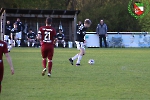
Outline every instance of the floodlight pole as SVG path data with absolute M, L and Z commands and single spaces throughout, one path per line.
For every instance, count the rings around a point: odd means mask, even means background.
M 1 15 L 1 19 L 0 20 L 1 20 L 0 27 L 0 40 L 3 40 L 3 36 L 5 33 L 5 28 L 6 16 L 6 11 L 4 10 Z

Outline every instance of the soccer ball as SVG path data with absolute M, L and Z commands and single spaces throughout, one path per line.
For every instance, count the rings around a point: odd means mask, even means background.
M 87 62 L 91 65 L 92 65 L 96 62 L 92 59 L 91 59 Z

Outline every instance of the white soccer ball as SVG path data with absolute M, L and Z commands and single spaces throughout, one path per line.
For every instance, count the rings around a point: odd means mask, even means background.
M 91 59 L 87 62 L 91 65 L 92 65 L 96 62 L 92 59 Z

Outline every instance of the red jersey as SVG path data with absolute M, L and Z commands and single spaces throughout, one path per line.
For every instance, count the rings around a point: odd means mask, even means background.
M 0 67 L 3 67 L 3 55 L 4 53 L 8 53 L 7 44 L 4 42 L 0 40 Z
M 4 53 L 8 53 L 7 44 L 4 42 L 0 40 L 0 63 L 2 59 Z
M 3 54 L 8 53 L 7 44 L 4 42 L 0 40 L 0 83 L 2 81 L 3 77 L 4 69 L 3 62 L 2 57 L 3 59 Z M 0 93 L 1 91 L 1 84 L 0 86 Z
M 53 45 L 54 38 L 56 34 L 56 31 L 53 27 L 49 26 L 44 26 L 40 27 L 40 28 L 38 33 L 41 34 L 42 38 L 41 39 L 42 44 L 45 43 L 47 43 Z

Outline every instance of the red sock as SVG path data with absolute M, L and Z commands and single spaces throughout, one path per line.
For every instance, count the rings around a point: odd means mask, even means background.
M 52 61 L 48 62 L 48 73 L 51 73 L 52 67 Z
M 46 68 L 47 60 L 45 59 L 42 60 L 43 68 Z
M 1 92 L 1 83 L 0 85 L 0 94 Z

